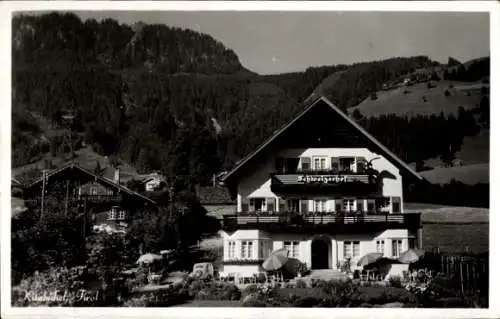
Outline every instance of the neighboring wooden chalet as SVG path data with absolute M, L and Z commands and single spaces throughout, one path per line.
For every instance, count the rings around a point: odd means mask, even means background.
M 229 192 L 226 187 L 218 185 L 213 186 L 196 186 L 196 194 L 201 204 L 207 211 L 207 215 L 215 217 L 218 219 L 223 219 L 223 216 L 233 214 L 237 211 L 237 201 L 231 198 Z
M 95 174 L 74 163 L 72 163 L 48 172 L 24 188 L 23 196 L 27 205 L 38 205 L 42 208 L 42 189 L 46 189 L 43 198 L 44 206 L 51 201 L 63 202 L 65 207 L 77 208 L 85 217 L 86 221 L 92 224 L 95 230 L 105 230 L 109 232 L 117 231 L 122 232 L 126 229 L 129 221 L 138 210 L 156 209 L 155 201 L 120 184 L 118 169 L 113 180 Z M 44 214 L 51 213 L 44 210 Z

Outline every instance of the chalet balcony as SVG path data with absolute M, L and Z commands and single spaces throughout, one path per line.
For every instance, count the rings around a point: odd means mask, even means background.
M 312 227 L 316 230 L 320 229 L 341 231 L 350 230 L 372 230 L 392 228 L 404 228 L 417 229 L 421 226 L 420 217 L 420 213 L 394 213 L 392 214 L 383 212 L 343 213 L 326 212 L 322 213 L 311 213 L 285 212 L 265 213 L 248 212 L 244 213 L 236 213 L 233 215 L 225 215 L 223 221 L 223 227 L 228 230 L 235 229 L 268 229 L 283 230 L 310 231 Z
M 68 196 L 68 203 L 81 203 L 86 201 L 89 203 L 120 203 L 123 199 L 121 195 L 78 195 L 74 196 Z M 38 196 L 37 197 L 25 199 L 26 203 L 33 205 L 41 205 L 42 196 Z M 46 196 L 44 201 L 54 201 L 52 200 L 61 201 L 65 201 L 64 197 L 63 199 L 55 198 L 51 196 Z
M 346 172 L 342 173 L 331 171 L 321 171 L 316 170 L 312 171 L 299 171 L 292 173 L 275 173 L 271 174 L 271 190 L 278 194 L 285 194 L 289 193 L 304 194 L 312 192 L 316 194 L 330 194 L 334 193 L 348 195 L 376 195 L 379 189 L 377 181 L 370 175 L 364 172 L 357 173 L 353 172 Z

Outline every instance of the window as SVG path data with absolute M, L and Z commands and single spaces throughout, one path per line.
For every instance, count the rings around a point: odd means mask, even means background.
M 299 210 L 299 200 L 295 199 L 289 199 L 291 200 L 287 200 L 287 203 L 288 211 L 294 212 L 298 212 Z
M 361 173 L 365 171 L 365 168 L 367 163 L 365 158 L 363 157 L 357 157 L 356 160 L 356 171 L 357 173 Z
M 408 242 L 409 249 L 413 249 L 416 248 L 416 238 L 410 238 L 409 237 Z
M 118 208 L 116 207 L 112 207 L 108 212 L 108 220 L 116 220 L 118 213 Z
M 241 207 L 241 211 L 244 212 L 248 212 L 249 210 L 249 200 L 246 198 L 242 198 Z
M 90 195 L 97 195 L 97 188 L 95 187 L 91 187 L 90 190 Z
M 358 199 L 357 201 L 356 199 L 356 203 L 357 211 L 364 211 L 364 200 L 362 199 Z
M 377 240 L 376 243 L 376 251 L 377 253 L 381 253 L 384 254 L 384 249 L 385 251 L 384 247 L 385 243 L 384 240 Z
M 228 250 L 228 257 L 229 259 L 233 259 L 236 258 L 236 242 L 232 241 L 229 241 L 228 244 L 229 249 Z
M 289 254 L 289 257 L 295 258 L 299 258 L 299 241 L 285 241 L 284 244 L 284 248 L 288 250 Z
M 342 157 L 344 158 L 339 158 L 339 171 L 342 172 L 347 173 L 345 172 L 350 172 L 354 171 L 354 165 L 355 161 L 354 157 Z
M 395 213 L 400 213 L 401 211 L 401 202 L 400 197 L 392 197 L 392 212 Z
M 375 200 L 367 200 L 367 211 L 371 212 L 375 211 Z
M 118 214 L 118 219 L 120 220 L 124 220 L 125 218 L 125 212 L 124 210 L 120 210 Z
M 344 258 L 356 258 L 360 256 L 360 242 L 358 241 L 345 241 L 344 244 Z
M 241 246 L 241 258 L 245 259 L 249 259 L 253 258 L 253 242 L 251 241 L 242 241 Z
M 264 259 L 264 241 L 260 240 L 262 241 L 259 241 L 259 259 Z
M 250 210 L 260 212 L 264 210 L 265 204 L 266 202 L 264 198 L 251 198 L 250 201 Z
M 326 212 L 326 200 L 314 200 L 314 211 L 317 212 Z
M 395 257 L 399 257 L 399 256 L 402 251 L 402 240 L 400 239 L 393 239 L 392 242 L 392 256 Z
M 343 210 L 348 212 L 350 211 L 354 211 L 355 209 L 355 201 L 352 199 L 344 199 L 343 202 Z
M 276 202 L 275 198 L 267 198 L 267 210 L 268 212 L 272 212 L 276 211 Z
M 324 157 L 313 157 L 314 169 L 317 170 L 322 170 L 326 169 L 326 158 Z
M 311 161 L 309 157 L 302 157 L 301 160 L 301 168 L 303 171 L 307 171 L 310 170 L 311 166 Z
M 332 157 L 331 160 L 331 170 L 335 172 L 338 172 L 339 170 L 339 158 L 337 157 Z

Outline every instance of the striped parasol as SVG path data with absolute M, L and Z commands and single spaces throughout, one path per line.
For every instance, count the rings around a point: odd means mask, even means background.
M 425 254 L 425 251 L 418 249 L 410 249 L 402 253 L 398 259 L 401 262 L 406 264 L 410 264 L 420 260 Z
M 375 253 L 369 253 L 360 258 L 357 264 L 359 266 L 363 266 L 371 264 L 383 257 L 383 254 L 374 252 Z
M 262 267 L 264 269 L 268 271 L 278 270 L 279 269 L 283 267 L 288 260 L 288 250 L 285 249 L 281 249 L 274 252 L 263 262 Z

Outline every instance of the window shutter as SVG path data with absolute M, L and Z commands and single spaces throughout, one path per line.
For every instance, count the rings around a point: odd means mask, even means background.
M 338 172 L 339 170 L 339 158 L 337 157 L 331 157 L 331 170 L 335 172 Z
M 249 201 L 249 211 L 251 211 L 251 212 L 255 211 L 255 200 L 252 198 L 250 198 Z
M 367 162 L 365 158 L 363 157 L 356 157 L 356 169 L 358 173 L 361 173 L 365 171 L 365 166 Z
M 279 205 L 279 210 L 280 212 L 284 212 L 285 210 L 285 203 L 284 199 L 280 198 L 278 199 Z
M 392 212 L 395 213 L 400 213 L 401 211 L 401 202 L 400 197 L 392 197 Z
M 244 212 L 248 212 L 249 210 L 249 202 L 250 202 L 248 198 L 244 197 L 242 197 L 241 202 L 241 211 Z
M 267 198 L 267 210 L 268 212 L 272 212 L 276 211 L 276 202 L 275 198 Z
M 303 212 L 308 212 L 309 208 L 308 210 L 308 200 L 300 200 L 300 211 Z
M 311 169 L 311 158 L 309 157 L 302 157 L 301 160 L 301 169 L 306 171 Z

